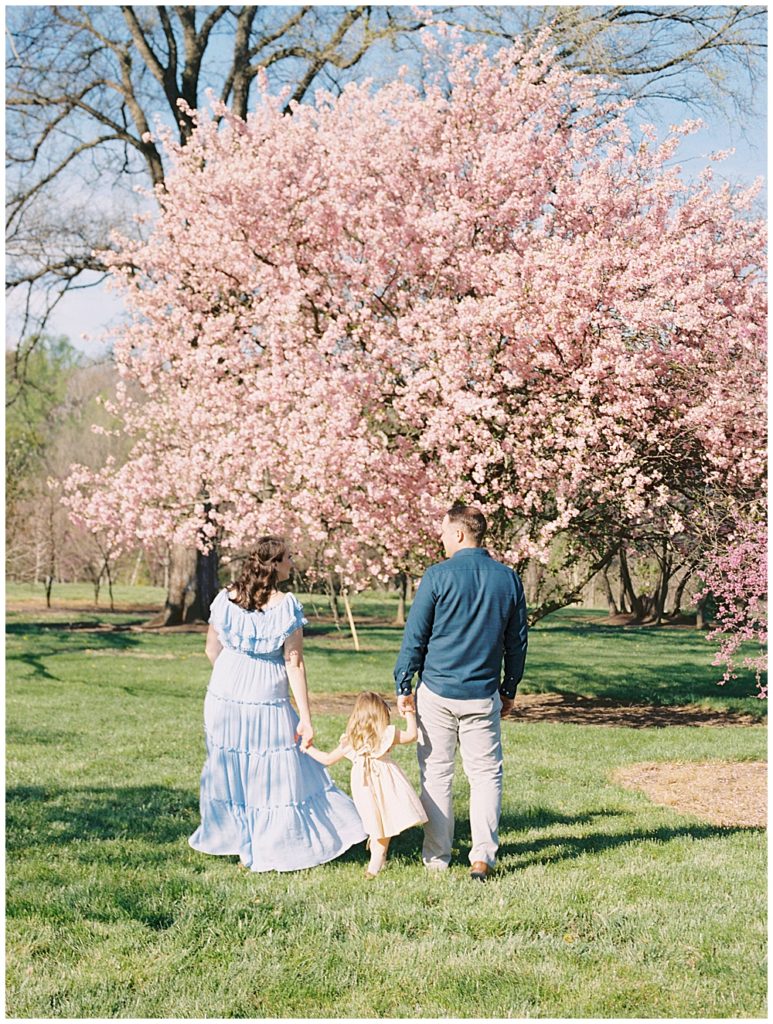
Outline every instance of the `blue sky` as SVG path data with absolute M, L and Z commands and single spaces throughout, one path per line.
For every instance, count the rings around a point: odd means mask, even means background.
M 758 176 L 767 177 L 767 90 L 761 87 L 751 98 L 751 113 L 742 120 L 731 115 L 715 114 L 702 130 L 684 141 L 677 160 L 687 178 L 697 177 L 711 152 L 733 148 L 734 154 L 714 167 L 716 182 L 726 180 L 737 186 L 750 185 Z M 55 311 L 49 326 L 50 333 L 63 334 L 88 355 L 96 357 L 105 352 L 104 334 L 121 322 L 123 312 L 120 300 L 103 286 L 79 290 L 64 297 Z M 697 116 L 682 104 L 671 101 L 649 101 L 647 111 L 637 120 L 654 122 L 660 134 L 665 134 L 669 125 Z M 384 68 L 375 63 L 375 79 L 382 78 Z

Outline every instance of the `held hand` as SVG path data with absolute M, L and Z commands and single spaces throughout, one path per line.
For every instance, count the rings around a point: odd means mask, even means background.
M 298 724 L 295 735 L 296 741 L 301 738 L 300 751 L 305 752 L 308 746 L 312 744 L 312 740 L 314 735 L 314 731 L 311 722 L 302 720 Z
M 508 717 L 514 706 L 515 700 L 507 698 L 500 695 L 500 697 L 502 704 L 500 715 L 502 719 Z
M 406 711 L 411 711 L 415 713 L 415 704 L 413 694 L 409 695 L 399 695 L 397 698 L 397 710 L 399 714 L 404 715 Z

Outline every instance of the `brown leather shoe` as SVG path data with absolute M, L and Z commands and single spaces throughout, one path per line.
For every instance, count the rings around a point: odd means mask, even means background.
M 470 871 L 470 877 L 475 880 L 483 882 L 489 877 L 490 871 L 490 866 L 485 862 L 481 861 L 477 861 L 472 863 Z

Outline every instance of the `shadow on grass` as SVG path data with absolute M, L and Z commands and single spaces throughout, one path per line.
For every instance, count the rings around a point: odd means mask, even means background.
M 718 683 L 719 673 L 715 676 L 712 669 L 698 666 L 688 660 L 677 660 L 664 664 L 647 664 L 646 657 L 638 657 L 625 667 L 613 665 L 606 671 L 597 665 L 580 666 L 577 661 L 551 659 L 549 665 L 533 665 L 528 692 L 533 692 L 599 696 L 624 703 L 663 706 L 678 706 L 710 700 L 714 704 L 720 705 L 734 700 L 755 701 L 748 707 L 749 712 L 765 718 L 766 710 L 763 702 L 756 699 L 753 675 L 736 679 L 723 686 Z M 546 676 L 556 678 L 556 685 L 546 680 Z
M 70 639 L 70 634 L 87 632 L 91 634 L 96 633 L 100 641 L 103 637 L 106 641 L 137 643 L 137 637 L 124 635 L 137 623 L 133 621 L 118 623 L 108 622 L 102 619 L 80 621 L 32 622 L 27 620 L 6 623 L 6 635 L 50 640 L 53 634 L 64 634 L 60 639 Z
M 520 870 L 532 864 L 547 864 L 589 855 L 599 854 L 634 844 L 662 844 L 677 840 L 688 838 L 694 841 L 721 838 L 752 832 L 765 833 L 765 828 L 728 827 L 705 824 L 662 826 L 656 828 L 638 829 L 632 828 L 613 833 L 605 832 L 594 832 L 580 836 L 557 835 L 521 842 L 506 841 L 500 848 L 500 858 L 509 860 L 498 869 L 503 873 Z
M 503 813 L 500 823 L 500 836 L 567 824 L 573 831 L 579 825 L 589 826 L 582 836 L 559 834 L 521 841 L 505 838 L 499 849 L 497 874 L 504 875 L 537 863 L 546 864 L 593 854 L 601 854 L 619 847 L 639 843 L 662 843 L 687 838 L 694 840 L 722 838 L 741 833 L 757 832 L 764 833 L 766 829 L 753 829 L 741 827 L 723 827 L 706 824 L 664 826 L 653 829 L 623 828 L 615 832 L 597 830 L 594 824 L 618 817 L 630 817 L 629 812 L 608 810 L 577 815 L 565 815 L 547 808 L 540 808 L 523 815 Z M 390 848 L 390 857 L 398 856 L 420 862 L 423 834 L 422 828 L 413 828 L 393 839 Z M 470 849 L 470 823 L 468 818 L 456 817 L 453 865 L 468 865 Z M 362 859 L 349 851 L 341 860 Z
M 715 704 L 738 699 L 755 702 L 756 691 L 753 673 L 743 670 L 736 679 L 720 687 L 721 670 L 709 664 L 713 649 L 706 641 L 706 634 L 695 631 L 648 627 L 623 627 L 590 623 L 554 622 L 549 619 L 532 631 L 527 679 L 531 692 L 551 692 L 572 691 L 606 697 L 632 703 L 671 705 L 700 702 L 708 698 Z
M 7 665 L 25 666 L 32 671 L 24 678 L 34 677 L 53 680 L 61 679 L 45 664 L 46 660 L 62 654 L 72 655 L 94 650 L 130 651 L 141 642 L 136 635 L 121 631 L 91 631 L 86 634 L 78 627 L 79 636 L 74 635 L 76 631 L 61 623 L 54 628 L 38 624 L 20 623 L 6 625 L 7 635 L 27 643 L 30 649 L 7 653 L 6 658 Z
M 68 789 L 37 787 L 18 787 L 8 790 L 6 804 L 7 851 L 10 859 L 28 849 L 62 847 L 73 843 L 136 840 L 160 847 L 178 843 L 192 833 L 198 824 L 198 797 L 194 792 L 163 787 L 88 787 Z M 506 812 L 500 820 L 500 835 L 505 837 L 499 850 L 500 874 L 519 869 L 533 863 L 549 863 L 592 854 L 599 854 L 633 843 L 663 843 L 688 837 L 696 841 L 765 830 L 704 824 L 663 826 L 654 829 L 625 827 L 613 832 L 596 829 L 596 823 L 630 817 L 630 812 L 605 810 L 570 816 L 548 808 L 537 808 L 520 815 Z M 392 839 L 391 856 L 420 861 L 424 830 L 415 827 Z M 456 818 L 454 863 L 466 864 L 470 850 L 470 819 Z M 588 826 L 583 835 L 561 834 L 518 840 L 508 836 L 563 825 L 574 831 L 579 826 Z M 342 863 L 361 862 L 365 856 L 363 844 L 357 844 L 336 860 Z M 179 851 L 157 851 L 161 859 L 179 858 Z M 128 865 L 135 854 L 124 849 L 120 858 Z M 147 863 L 148 851 L 137 851 L 138 863 Z M 90 861 L 102 857 L 95 849 Z
M 14 744 L 24 745 L 35 744 L 46 746 L 63 746 L 73 739 L 73 734 L 64 730 L 57 730 L 44 727 L 37 728 L 8 724 L 7 722 L 5 736 L 7 745 Z
M 191 834 L 198 824 L 198 794 L 193 791 L 151 786 L 135 787 L 88 787 L 65 789 L 46 787 L 23 786 L 9 789 L 6 796 L 6 824 L 7 850 L 9 854 L 34 847 L 66 845 L 76 841 L 131 839 L 162 845 L 178 842 L 181 837 Z
M 7 892 L 7 918 L 40 918 L 61 924 L 87 920 L 104 922 L 137 921 L 151 930 L 162 931 L 172 926 L 179 916 L 181 902 L 193 883 L 190 866 L 180 848 L 180 841 L 192 832 L 198 820 L 198 803 L 190 791 L 150 787 L 72 788 L 17 787 L 8 791 L 6 806 L 7 866 L 12 871 L 21 869 L 26 881 L 19 887 L 9 880 Z M 66 860 L 57 856 L 68 847 Z

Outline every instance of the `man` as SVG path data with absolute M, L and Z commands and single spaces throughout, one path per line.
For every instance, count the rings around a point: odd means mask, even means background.
M 451 857 L 454 823 L 451 797 L 456 746 L 460 746 L 464 769 L 470 784 L 471 877 L 484 881 L 496 862 L 502 791 L 501 719 L 511 711 L 518 683 L 522 677 L 527 645 L 526 605 L 522 583 L 514 571 L 491 557 L 481 544 L 487 526 L 483 514 L 473 506 L 454 505 L 442 519 L 441 537 L 447 560 L 429 567 L 419 585 L 406 624 L 403 641 L 394 672 L 399 713 L 413 706 L 411 683 L 415 673 L 420 674 L 415 698 L 419 730 L 418 753 L 423 806 L 427 815 L 422 858 L 427 869 L 446 870 Z

